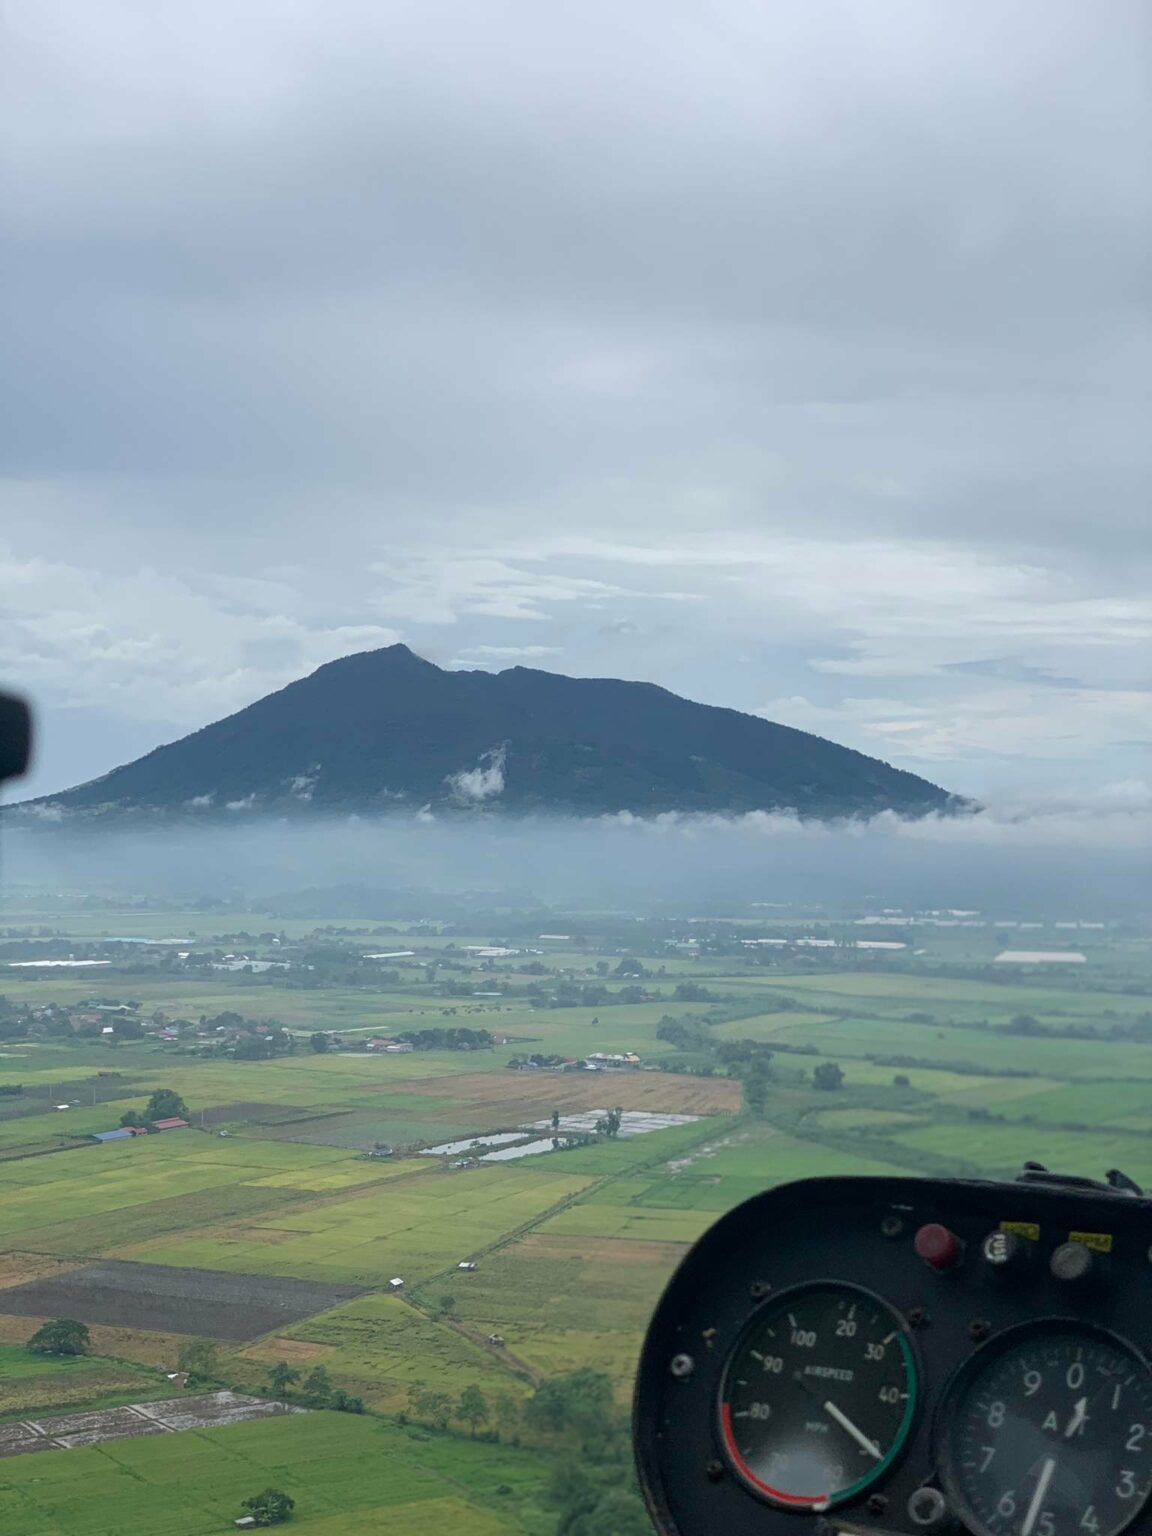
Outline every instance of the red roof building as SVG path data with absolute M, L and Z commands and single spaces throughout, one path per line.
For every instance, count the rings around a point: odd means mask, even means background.
M 181 1118 L 175 1117 L 158 1120 L 151 1122 L 151 1129 L 158 1131 L 163 1131 L 180 1128 L 188 1128 L 189 1122 Z

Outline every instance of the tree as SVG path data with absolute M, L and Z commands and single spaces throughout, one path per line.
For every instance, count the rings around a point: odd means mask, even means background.
M 561 1118 L 559 1109 L 554 1109 L 551 1116 L 551 1125 L 553 1130 L 558 1130 L 560 1126 L 560 1120 Z
M 456 1299 L 451 1293 L 444 1293 L 438 1298 L 441 1315 L 446 1316 L 452 1315 L 455 1309 Z
M 839 1089 L 843 1085 L 845 1074 L 839 1065 L 833 1062 L 823 1062 L 813 1068 L 813 1086 L 818 1089 L 831 1091 Z
M 520 1400 L 509 1393 L 501 1393 L 496 1396 L 493 1405 L 496 1420 L 505 1434 L 511 1436 L 517 1433 L 522 1419 L 522 1408 Z
M 149 1099 L 144 1114 L 145 1121 L 149 1123 L 162 1119 L 177 1118 L 187 1119 L 190 1113 L 182 1097 L 175 1090 L 164 1088 L 155 1090 Z
M 634 957 L 625 957 L 618 964 L 612 972 L 613 976 L 621 978 L 628 977 L 643 977 L 647 975 L 647 971 L 640 960 Z
M 327 1404 L 332 1400 L 333 1394 L 332 1384 L 326 1368 L 322 1365 L 317 1365 L 303 1381 L 303 1391 L 305 1396 L 322 1404 Z
M 242 1507 L 251 1512 L 257 1526 L 266 1527 L 285 1522 L 291 1518 L 296 1503 L 288 1494 L 274 1487 L 269 1487 L 242 1502 Z
M 34 1353 L 61 1356 L 82 1356 L 90 1351 L 90 1331 L 84 1323 L 71 1319 L 61 1318 L 47 1322 L 31 1336 L 27 1343 L 28 1349 Z
M 147 1123 L 143 1116 L 134 1110 L 127 1110 L 120 1118 L 120 1127 L 145 1128 Z
M 651 1523 L 640 1499 L 628 1489 L 616 1488 L 603 1493 L 589 1506 L 576 1509 L 562 1516 L 557 1526 L 557 1536 L 649 1536 Z
M 300 1380 L 300 1372 L 291 1366 L 285 1361 L 280 1361 L 271 1370 L 269 1374 L 271 1386 L 276 1397 L 281 1399 L 285 1397 L 288 1387 Z
M 689 1002 L 711 1003 L 717 1000 L 715 994 L 705 987 L 696 982 L 688 981 L 682 981 L 675 986 L 673 994 L 674 1001 Z
M 587 1367 L 573 1372 L 543 1381 L 527 1404 L 526 1415 L 530 1421 L 546 1431 L 555 1432 L 571 1427 L 581 1433 L 591 1434 L 600 1430 L 613 1411 L 614 1393 L 611 1377 Z
M 179 1352 L 177 1361 L 178 1369 L 187 1373 L 188 1379 L 190 1385 L 215 1379 L 217 1374 L 217 1354 L 215 1342 L 207 1339 L 193 1339 L 185 1343 Z
M 623 1108 L 618 1107 L 607 1111 L 605 1115 L 596 1121 L 595 1126 L 597 1133 L 604 1135 L 610 1139 L 615 1139 L 618 1135 L 622 1121 Z
M 762 1115 L 766 1109 L 768 1088 L 773 1076 L 770 1066 L 770 1056 L 764 1054 L 755 1056 L 742 1073 L 745 1106 L 750 1113 Z
M 433 1391 L 426 1391 L 421 1393 L 417 1401 L 417 1409 L 425 1418 L 442 1430 L 446 1429 L 453 1412 L 452 1399 L 445 1393 Z
M 330 1047 L 330 1043 L 329 1036 L 323 1032 L 315 1032 L 310 1035 L 309 1042 L 312 1051 L 316 1053 L 324 1053 L 329 1051 Z
M 472 1436 L 475 1437 L 477 1426 L 488 1421 L 490 1414 L 487 1399 L 477 1385 L 471 1384 L 463 1390 L 456 1411 L 456 1417 L 469 1424 Z

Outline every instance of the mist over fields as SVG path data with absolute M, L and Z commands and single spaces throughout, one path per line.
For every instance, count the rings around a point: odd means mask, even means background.
M 782 814 L 621 816 L 586 819 L 394 816 L 374 821 L 351 818 L 293 822 L 251 819 L 135 832 L 85 832 L 58 825 L 35 831 L 9 825 L 0 832 L 0 902 L 5 888 L 104 889 L 186 898 L 225 894 L 253 899 L 311 888 L 360 887 L 444 896 L 472 892 L 523 905 L 638 908 L 716 914 L 728 903 L 816 902 L 837 905 L 974 907 L 993 915 L 1027 909 L 1053 917 L 1090 919 L 1133 914 L 1152 906 L 1152 798 L 1146 785 L 1120 783 L 1086 800 L 1056 798 L 1027 807 L 1004 803 L 967 815 L 903 820 L 887 812 L 868 821 L 815 823 Z

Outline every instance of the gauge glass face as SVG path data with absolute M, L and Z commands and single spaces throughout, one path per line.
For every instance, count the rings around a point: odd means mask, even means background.
M 872 1294 L 851 1286 L 825 1283 L 785 1292 L 759 1309 L 735 1345 L 724 1374 L 720 1403 L 720 1436 L 733 1471 L 758 1495 L 785 1508 L 820 1510 L 854 1498 L 886 1472 L 906 1442 L 915 1411 L 917 1387 L 913 1352 L 900 1316 Z
M 1152 1483 L 1152 1373 L 1134 1349 L 1115 1336 L 1089 1326 L 1057 1322 L 1015 1328 L 977 1354 L 952 1386 L 942 1412 L 940 1463 L 944 1483 L 970 1529 L 982 1536 L 1117 1536 L 1146 1504 Z

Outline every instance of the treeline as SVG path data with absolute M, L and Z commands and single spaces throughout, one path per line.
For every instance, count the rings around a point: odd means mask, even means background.
M 907 1022 L 936 1027 L 942 1024 L 949 1028 L 1030 1038 L 1106 1041 L 1147 1041 L 1152 1038 L 1152 1010 L 1134 1016 L 1122 1017 L 1113 1010 L 1105 1009 L 1099 1023 L 1075 1019 L 1067 1023 L 1054 1024 L 1042 1021 L 1029 1014 L 1016 1014 L 1005 1024 L 996 1024 L 986 1020 L 937 1020 L 934 1015 L 923 1013 L 905 1015 Z
M 417 1050 L 445 1050 L 472 1051 L 492 1048 L 495 1043 L 494 1035 L 486 1029 L 475 1029 L 464 1026 L 451 1026 L 405 1031 L 395 1036 L 398 1040 L 409 1043 Z
M 630 1434 L 626 1416 L 616 1406 L 613 1383 L 606 1374 L 587 1368 L 543 1381 L 525 1402 L 505 1393 L 491 1399 L 476 1385 L 466 1386 L 457 1399 L 444 1392 L 415 1385 L 409 1391 L 407 1409 L 398 1416 L 401 1423 L 420 1423 L 443 1434 L 458 1423 L 474 1437 L 519 1445 L 527 1440 L 552 1452 L 556 1458 L 546 1497 L 558 1513 L 554 1536 L 651 1536 L 651 1529 L 632 1469 Z

